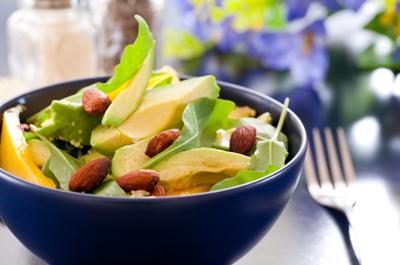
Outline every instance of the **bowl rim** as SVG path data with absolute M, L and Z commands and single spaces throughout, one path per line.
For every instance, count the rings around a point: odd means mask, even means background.
M 206 196 L 211 197 L 220 194 L 226 194 L 232 192 L 239 192 L 261 184 L 271 182 L 280 177 L 281 174 L 287 171 L 304 156 L 307 149 L 307 135 L 305 127 L 298 116 L 289 108 L 288 112 L 298 126 L 300 131 L 301 141 L 300 147 L 298 151 L 287 164 L 267 177 L 265 176 L 261 178 L 229 188 L 193 194 L 177 195 L 151 198 L 141 197 L 137 198 L 125 197 L 113 197 L 74 192 L 51 188 L 32 183 L 17 177 L 0 167 L 0 177 L 18 186 L 25 188 L 32 189 L 37 192 L 43 192 L 63 197 L 67 197 L 74 199 L 94 200 L 100 202 L 127 203 L 144 202 L 148 203 L 173 200 L 197 199 Z M 18 101 L 25 105 L 25 97 L 31 94 L 57 87 L 85 82 L 90 83 L 94 83 L 106 77 L 101 76 L 99 77 L 78 79 L 57 83 L 42 87 L 17 95 L 10 99 L 6 100 L 0 102 L 0 108 L 13 101 Z M 242 93 L 248 93 L 266 100 L 282 108 L 283 104 L 269 96 L 245 87 L 224 81 L 217 81 L 218 85 L 234 89 Z M 192 76 L 181 76 L 187 78 Z

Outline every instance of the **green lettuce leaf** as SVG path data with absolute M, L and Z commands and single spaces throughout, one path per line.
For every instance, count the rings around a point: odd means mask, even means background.
M 135 15 L 135 19 L 137 20 L 139 25 L 138 34 L 136 41 L 132 44 L 126 46 L 122 55 L 120 63 L 116 66 L 113 77 L 105 83 L 97 83 L 96 85 L 98 89 L 106 93 L 109 93 L 119 88 L 126 82 L 132 78 L 139 69 L 140 69 L 149 53 L 154 47 L 155 42 L 147 24 L 143 18 L 139 15 Z
M 217 183 L 211 187 L 210 191 L 219 190 L 228 188 L 236 186 L 250 182 L 267 176 L 279 169 L 279 167 L 275 166 L 271 166 L 265 171 L 261 172 L 250 170 L 242 170 L 240 171 L 233 177 L 225 179 Z
M 179 152 L 198 147 L 210 147 L 215 140 L 216 136 L 216 132 L 219 128 L 224 127 L 226 122 L 228 122 L 227 118 L 229 114 L 235 107 L 235 103 L 231 101 L 219 99 L 215 99 L 201 98 L 187 105 L 183 113 L 182 118 L 184 125 L 182 129 L 180 137 L 169 147 L 145 163 L 144 168 L 151 168 L 161 161 Z
M 59 185 L 61 189 L 65 190 L 69 190 L 69 183 L 72 176 L 80 167 L 81 165 L 80 161 L 67 153 L 59 149 L 45 137 L 37 132 L 36 128 L 32 126 L 32 129 L 36 134 L 49 148 L 51 152 L 51 156 L 46 163 L 47 164 L 44 168 L 49 171 L 43 173 L 47 176 L 52 178 L 56 178 Z M 52 174 L 48 173 L 51 172 Z

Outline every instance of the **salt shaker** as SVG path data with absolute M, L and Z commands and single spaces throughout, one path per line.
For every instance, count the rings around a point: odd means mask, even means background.
M 92 22 L 88 12 L 79 7 L 78 2 L 73 0 L 19 0 L 19 9 L 12 14 L 7 20 L 8 58 L 9 69 L 13 77 L 25 82 L 32 86 L 36 86 L 73 79 L 94 76 L 97 72 L 97 68 L 96 29 Z

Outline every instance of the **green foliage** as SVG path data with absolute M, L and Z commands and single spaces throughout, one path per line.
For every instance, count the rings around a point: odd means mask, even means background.
M 72 176 L 81 165 L 79 160 L 71 156 L 67 153 L 59 149 L 53 144 L 45 137 L 38 133 L 36 129 L 33 130 L 39 138 L 48 146 L 51 152 L 51 155 L 48 160 L 45 164 L 44 168 L 45 168 L 44 174 L 49 177 L 57 179 L 57 183 L 61 189 L 65 190 L 69 190 L 69 182 Z

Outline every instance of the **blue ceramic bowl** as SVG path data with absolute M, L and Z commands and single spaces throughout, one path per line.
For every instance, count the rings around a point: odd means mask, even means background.
M 0 169 L 0 216 L 12 232 L 27 248 L 50 264 L 169 264 L 180 265 L 231 264 L 245 254 L 261 240 L 279 216 L 297 185 L 306 149 L 306 133 L 301 121 L 293 112 L 289 111 L 284 128 L 290 142 L 290 154 L 288 164 L 269 177 L 226 190 L 186 196 L 149 199 L 109 198 L 50 189 L 28 183 Z M 19 103 L 24 103 L 28 109 L 23 115 L 23 119 L 42 109 L 54 99 L 62 98 L 85 86 L 104 79 L 87 79 L 49 86 L 20 96 L 5 103 L 0 108 L 0 113 Z M 252 106 L 259 113 L 270 111 L 276 121 L 283 106 L 271 98 L 241 87 L 221 82 L 221 97 L 233 100 L 240 105 Z

